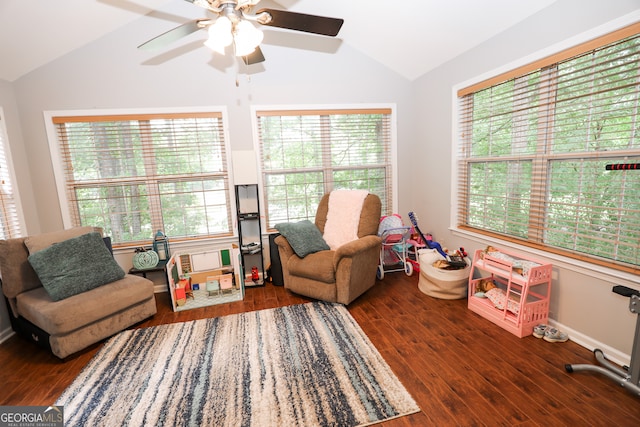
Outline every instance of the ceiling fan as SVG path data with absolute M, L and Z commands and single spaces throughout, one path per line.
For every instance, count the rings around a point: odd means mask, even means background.
M 186 23 L 164 33 L 142 44 L 137 48 L 146 49 L 157 49 L 201 29 L 207 29 L 210 37 L 204 44 L 220 54 L 224 54 L 226 47 L 233 45 L 236 56 L 240 56 L 247 65 L 258 63 L 265 60 L 259 45 L 262 41 L 264 35 L 252 22 L 264 25 L 334 37 L 338 34 L 344 20 L 340 19 L 267 8 L 260 9 L 254 14 L 251 9 L 261 0 L 184 0 L 209 10 L 217 16 L 213 19 L 201 19 Z

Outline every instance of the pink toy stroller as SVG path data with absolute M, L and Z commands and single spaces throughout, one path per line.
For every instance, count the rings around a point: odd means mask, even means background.
M 403 271 L 410 277 L 413 273 L 413 265 L 408 258 L 408 242 L 411 236 L 411 227 L 404 226 L 402 219 L 398 214 L 391 215 L 382 217 L 379 226 L 378 235 L 382 240 L 382 248 L 380 254 L 380 259 L 377 271 L 377 278 L 381 281 L 384 277 L 385 272 L 392 272 Z

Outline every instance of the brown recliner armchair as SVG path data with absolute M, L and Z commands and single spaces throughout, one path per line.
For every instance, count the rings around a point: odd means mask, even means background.
M 344 244 L 335 250 L 321 250 L 301 258 L 296 254 L 286 238 L 281 235 L 275 239 L 281 260 L 285 288 L 295 293 L 324 301 L 341 303 L 347 305 L 373 286 L 376 280 L 376 273 L 380 255 L 381 241 L 377 234 L 381 213 L 381 202 L 378 196 L 369 193 L 364 200 L 361 211 L 357 234 L 358 239 Z M 316 213 L 315 224 L 324 235 L 329 207 L 329 194 L 325 194 L 320 202 Z

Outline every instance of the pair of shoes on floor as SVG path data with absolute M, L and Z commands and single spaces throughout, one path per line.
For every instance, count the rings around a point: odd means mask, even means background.
M 533 329 L 533 336 L 537 338 L 543 338 L 546 330 L 551 328 L 549 327 L 551 326 L 544 324 L 538 324 L 540 325 L 536 325 Z
M 545 324 L 541 324 L 534 327 L 533 332 L 533 336 L 537 338 L 541 338 L 548 342 L 566 342 L 568 339 L 568 335 L 558 329 Z

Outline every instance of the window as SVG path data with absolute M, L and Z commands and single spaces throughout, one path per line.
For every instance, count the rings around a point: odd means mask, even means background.
M 322 195 L 335 189 L 365 189 L 381 197 L 383 214 L 392 213 L 392 109 L 324 110 L 269 110 L 257 111 L 260 157 L 268 229 L 279 223 L 308 219 L 313 220 Z
M 73 226 L 100 226 L 118 244 L 148 241 L 159 229 L 172 238 L 206 237 L 232 234 L 229 195 L 227 152 L 221 112 L 199 113 L 111 115 L 105 116 L 58 116 L 53 119 L 57 133 L 70 221 Z
M 564 255 L 636 273 L 640 270 L 640 170 L 606 170 L 606 164 L 640 164 L 640 25 L 635 25 L 566 52 L 459 92 L 460 113 L 458 222 L 458 227 L 497 236 Z
M 22 237 L 22 222 L 19 210 L 19 202 L 13 184 L 14 180 L 12 170 L 10 164 L 10 158 L 3 111 L 0 108 L 0 239 L 6 239 Z

